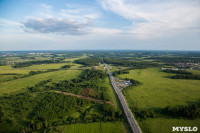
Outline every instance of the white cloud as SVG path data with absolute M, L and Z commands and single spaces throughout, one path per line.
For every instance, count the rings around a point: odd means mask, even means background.
M 21 26 L 22 24 L 18 22 L 13 21 L 2 18 L 0 18 L 0 26 L 5 26 L 9 25 L 10 26 Z
M 124 0 L 103 0 L 99 1 L 104 9 L 111 11 L 133 22 L 133 24 L 130 28 L 132 29 L 128 32 L 135 35 L 140 38 L 146 38 L 166 36 L 184 32 L 188 31 L 188 29 L 192 30 L 197 29 L 200 29 L 195 27 L 200 27 L 200 2 L 197 0 L 163 0 L 165 1 L 151 0 L 148 1 L 144 0 L 130 0 L 132 1 Z
M 55 33 L 67 35 L 78 35 L 87 34 L 88 30 L 87 32 L 86 28 L 84 24 L 77 23 L 76 21 L 70 21 L 66 19 L 62 20 L 60 20 L 53 18 L 47 18 L 45 19 L 30 19 L 23 23 L 24 25 L 24 30 L 28 32 L 32 32 L 47 33 Z
M 37 9 L 32 15 L 26 16 L 26 20 L 22 23 L 24 26 L 24 31 L 28 32 L 49 33 L 55 33 L 63 35 L 75 35 L 96 34 L 117 34 L 121 32 L 120 30 L 116 29 L 104 28 L 98 27 L 98 29 L 95 25 L 95 22 L 100 18 L 102 14 L 97 10 L 93 9 L 93 7 L 87 6 L 76 5 L 72 5 L 66 4 L 66 8 L 55 11 L 52 6 L 44 4 L 41 4 Z
M 102 28 L 93 28 L 92 31 L 93 33 L 104 34 L 109 34 L 111 35 L 114 34 L 112 35 L 117 34 L 121 34 L 122 32 L 122 31 L 118 29 L 114 29 Z

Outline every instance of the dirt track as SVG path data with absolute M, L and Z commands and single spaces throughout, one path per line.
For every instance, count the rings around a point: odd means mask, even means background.
M 95 101 L 98 103 L 102 104 L 106 103 L 113 104 L 111 101 L 107 101 L 96 99 L 89 97 L 75 94 L 66 92 L 58 91 L 53 91 L 57 93 L 63 93 L 61 94 L 73 96 L 84 99 Z

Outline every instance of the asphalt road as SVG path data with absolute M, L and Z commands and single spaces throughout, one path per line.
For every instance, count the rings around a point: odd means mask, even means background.
M 109 76 L 111 83 L 120 101 L 126 116 L 130 126 L 133 132 L 134 133 L 142 133 L 142 132 L 135 119 L 129 108 L 125 99 L 119 88 L 117 86 L 114 80 L 114 76 L 113 78 L 112 74 L 107 66 L 107 63 L 106 65 L 104 61 L 104 63 L 105 67 Z

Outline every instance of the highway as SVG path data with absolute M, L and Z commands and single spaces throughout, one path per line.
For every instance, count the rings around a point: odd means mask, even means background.
M 107 65 L 104 61 L 103 59 L 104 64 L 110 79 L 112 85 L 120 101 L 126 116 L 130 126 L 133 132 L 134 133 L 142 133 L 142 132 L 135 119 L 132 113 L 129 108 L 125 99 L 119 88 L 117 86 L 114 80 L 114 76 L 113 78 L 112 74 L 107 66 Z

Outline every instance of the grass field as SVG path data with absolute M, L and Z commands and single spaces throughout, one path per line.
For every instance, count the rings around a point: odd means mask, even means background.
M 29 86 L 32 86 L 36 84 L 41 81 L 49 79 L 52 79 L 53 82 L 58 82 L 60 80 L 73 79 L 77 77 L 81 74 L 82 71 L 80 70 L 59 70 L 61 71 L 57 71 L 45 73 L 39 74 L 24 78 L 18 79 L 11 81 L 0 83 L 0 95 L 5 94 L 6 94 L 19 91 L 26 91 L 23 89 Z
M 141 82 L 143 84 L 142 85 L 135 87 L 129 87 L 124 90 L 127 99 L 129 104 L 129 106 L 131 106 L 137 102 L 137 104 L 138 108 L 143 109 L 159 108 L 163 108 L 167 106 L 172 106 L 187 105 L 198 102 L 200 98 L 200 90 L 199 88 L 200 84 L 199 80 L 189 80 L 175 79 L 171 79 L 166 76 L 169 76 L 173 74 L 171 74 L 165 73 L 156 68 L 150 68 L 148 69 L 143 69 L 131 70 L 129 74 L 127 74 L 119 75 L 120 78 L 130 78 L 135 79 Z
M 189 127 L 187 126 L 192 127 L 198 127 L 198 131 L 194 133 L 200 133 L 200 129 L 199 131 L 200 125 L 200 119 L 193 120 L 181 119 L 174 119 L 160 118 L 156 118 L 154 119 L 149 119 L 142 121 L 144 122 L 139 122 L 140 126 L 143 130 L 143 132 L 148 133 L 172 133 L 172 127 L 186 127 L 184 126 Z
M 36 65 L 32 65 L 28 67 L 19 68 L 22 70 L 26 69 L 33 70 L 38 70 L 36 69 L 40 70 L 53 69 L 57 69 L 61 68 L 61 66 L 67 65 L 70 63 L 59 63 L 55 64 L 46 64 Z
M 121 107 L 118 99 L 112 87 L 111 86 L 110 82 L 108 78 L 106 78 L 106 82 L 105 86 L 108 88 L 107 92 L 109 95 L 110 99 L 114 105 L 115 107 L 120 108 Z
M 128 103 L 130 107 L 135 107 L 137 103 L 138 108 L 143 110 L 148 109 L 155 109 L 164 108 L 168 106 L 177 107 L 175 106 L 189 105 L 193 103 L 198 103 L 200 99 L 200 87 L 199 89 L 200 84 L 199 80 L 193 80 L 171 79 L 167 77 L 174 74 L 172 74 L 161 72 L 160 69 L 154 68 L 149 68 L 147 69 L 143 69 L 131 70 L 129 74 L 117 75 L 121 78 L 131 78 L 140 81 L 142 84 L 138 86 L 125 88 L 124 90 Z M 196 126 L 200 129 L 200 121 L 199 119 L 193 120 L 181 119 L 167 118 L 163 118 L 159 117 L 159 118 L 150 119 L 150 118 L 147 119 L 139 122 L 140 127 L 142 128 L 143 132 L 148 133 L 168 133 L 172 132 L 172 126 Z
M 57 130 L 63 133 L 127 133 L 126 129 L 125 128 L 123 123 L 121 122 L 105 122 L 107 123 L 100 122 L 102 123 L 98 122 L 100 123 L 96 123 L 80 124 L 73 124 L 60 127 L 57 127 Z

